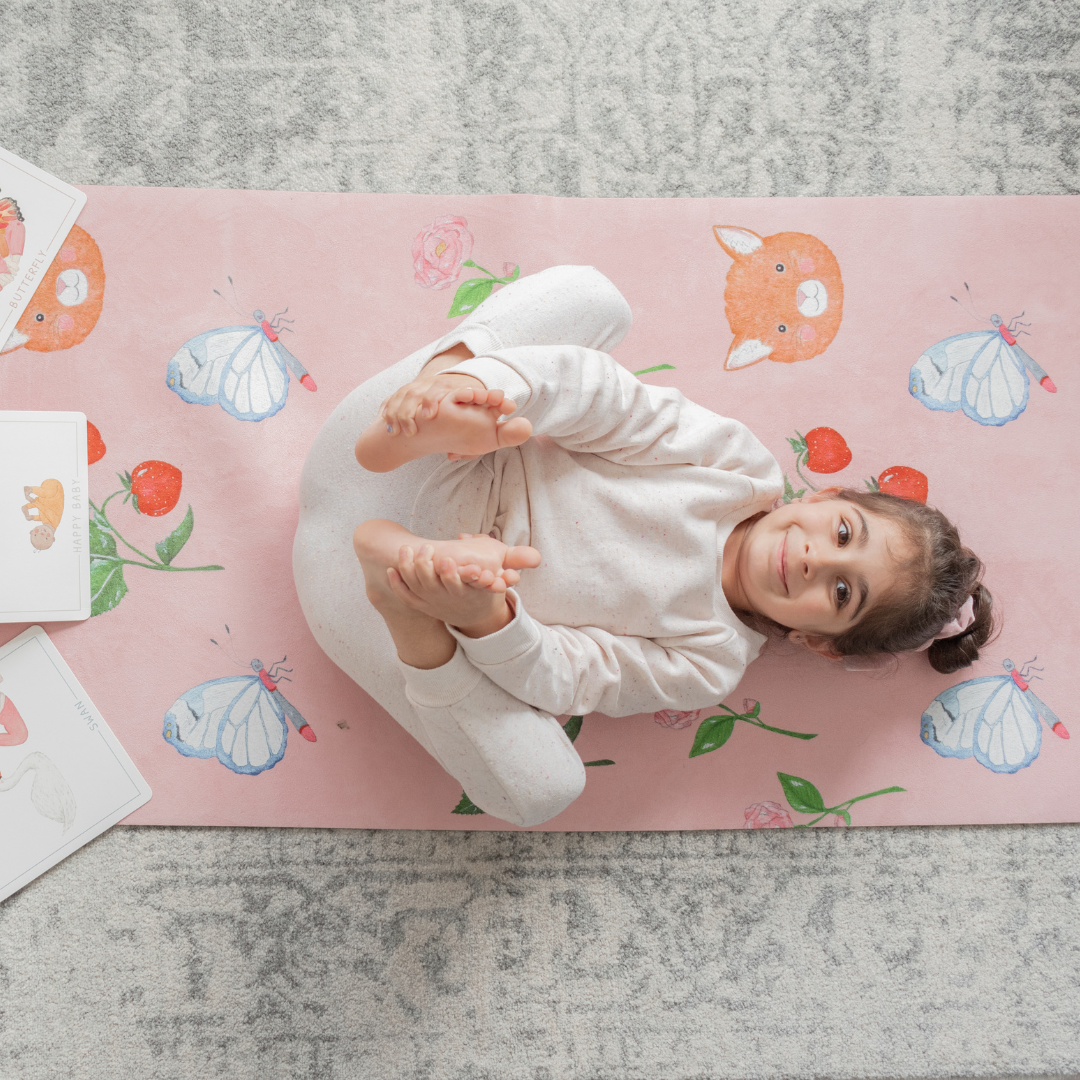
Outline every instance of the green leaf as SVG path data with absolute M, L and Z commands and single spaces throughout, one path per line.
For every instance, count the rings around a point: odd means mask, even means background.
M 802 497 L 807 489 L 803 488 L 796 492 L 792 486 L 788 478 L 785 473 L 784 480 L 784 490 L 783 499 L 785 503 L 789 503 L 794 500 Z
M 845 809 L 838 809 L 835 812 L 844 819 L 846 825 L 850 827 L 852 823 L 850 813 Z
M 786 798 L 792 809 L 804 813 L 820 813 L 828 811 L 819 792 L 813 784 L 806 780 L 795 776 L 778 772 L 777 776 L 781 783 Z
M 123 576 L 123 563 L 116 557 L 101 556 L 95 557 L 92 553 L 90 561 L 91 601 L 91 616 L 97 616 L 116 607 L 129 590 Z M 112 545 L 115 551 L 115 540 Z
M 664 363 L 658 365 L 637 371 L 633 373 L 636 376 L 640 376 L 644 374 L 667 370 L 675 370 L 675 366 Z
M 460 800 L 451 812 L 455 814 L 466 815 L 482 815 L 485 813 L 481 809 L 473 804 L 467 793 L 463 792 Z
M 190 503 L 187 512 L 183 520 L 166 539 L 155 544 L 155 548 L 159 558 L 163 564 L 168 565 L 179 552 L 187 541 L 191 534 L 193 526 L 193 511 Z
M 571 743 L 575 742 L 581 730 L 583 720 L 583 716 L 571 716 L 563 727 L 563 729 Z
M 492 278 L 467 279 L 458 287 L 450 310 L 446 318 L 453 318 L 459 315 L 470 313 L 492 294 L 495 282 Z
M 735 717 L 712 716 L 703 720 L 698 727 L 689 756 L 691 758 L 713 751 L 724 745 L 733 732 L 736 721 Z
M 584 763 L 585 767 L 598 766 L 605 766 L 614 765 L 615 761 L 608 759 L 598 759 L 600 760 L 589 761 Z
M 99 522 L 97 514 L 92 512 L 89 524 L 89 552 L 92 559 L 96 555 L 118 557 L 118 551 L 115 538 L 111 532 Z
M 872 478 L 864 481 L 870 492 L 880 492 L 880 488 L 876 478 Z
M 513 271 L 509 277 L 504 279 L 506 283 L 511 283 L 515 281 L 519 277 L 520 271 L 520 266 L 516 265 Z

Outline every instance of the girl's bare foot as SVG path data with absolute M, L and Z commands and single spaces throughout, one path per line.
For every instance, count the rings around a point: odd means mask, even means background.
M 454 561 L 462 581 L 470 586 L 501 593 L 520 580 L 519 570 L 540 566 L 541 556 L 536 549 L 526 546 L 510 547 L 491 537 L 462 534 L 456 541 L 432 541 L 416 536 L 397 523 L 383 519 L 372 519 L 358 526 L 353 537 L 354 549 L 364 571 L 369 598 L 374 603 L 390 594 L 386 576 L 387 569 L 400 567 L 402 549 L 408 549 L 417 555 L 426 547 L 432 548 L 429 557 L 436 566 L 446 557 Z
M 474 458 L 501 448 L 521 445 L 531 436 L 532 425 L 525 417 L 498 422 L 503 406 L 502 392 L 463 387 L 447 394 L 439 403 L 437 415 L 430 419 L 419 416 L 415 417 L 416 434 L 406 437 L 391 434 L 381 417 L 360 435 L 355 448 L 356 460 L 366 469 L 373 472 L 386 472 L 432 453 L 449 454 L 454 459 Z

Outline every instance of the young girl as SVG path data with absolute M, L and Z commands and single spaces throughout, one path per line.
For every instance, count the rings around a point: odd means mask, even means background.
M 745 426 L 695 405 L 674 389 L 644 385 L 607 355 L 629 329 L 630 310 L 613 285 L 591 267 L 557 267 L 518 281 L 493 296 L 449 335 L 359 387 L 326 422 L 305 464 L 293 565 L 301 604 L 319 644 L 461 782 L 474 803 L 492 815 L 523 825 L 540 823 L 563 810 L 584 788 L 584 768 L 554 716 L 599 711 L 612 716 L 713 706 L 733 691 L 772 630 L 831 658 L 862 657 L 925 648 L 937 670 L 951 671 L 971 662 L 991 631 L 991 601 L 979 580 L 981 565 L 938 511 L 890 496 L 832 489 L 783 505 L 780 466 Z

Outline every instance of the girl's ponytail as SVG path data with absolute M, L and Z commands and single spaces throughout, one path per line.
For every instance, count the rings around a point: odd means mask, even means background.
M 953 637 L 936 640 L 928 647 L 927 654 L 931 666 L 940 673 L 950 674 L 962 668 L 970 666 L 990 639 L 994 630 L 993 603 L 989 590 L 980 582 L 975 584 L 972 595 L 974 602 L 974 619 L 965 631 Z

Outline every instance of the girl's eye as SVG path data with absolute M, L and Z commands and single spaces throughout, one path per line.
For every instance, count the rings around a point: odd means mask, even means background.
M 777 263 L 775 267 L 776 271 L 781 273 L 785 271 L 785 265 L 782 263 Z
M 780 324 L 778 327 L 778 331 L 782 333 L 786 332 L 787 328 L 785 324 Z
M 842 547 L 846 545 L 851 539 L 851 528 L 847 521 L 842 519 L 840 525 L 838 532 L 838 544 Z
M 841 579 L 837 581 L 836 593 L 837 605 L 838 609 L 842 609 L 851 597 L 851 590 L 846 582 Z

